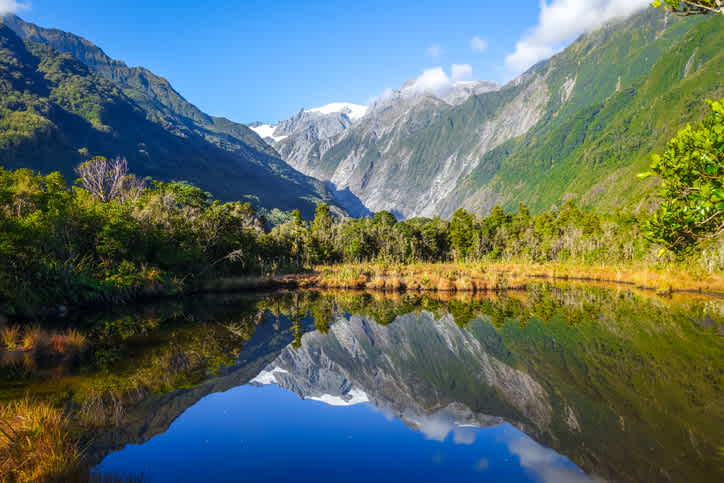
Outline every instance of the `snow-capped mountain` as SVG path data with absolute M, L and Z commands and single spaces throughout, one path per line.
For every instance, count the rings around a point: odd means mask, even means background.
M 273 125 L 256 123 L 249 126 L 277 150 L 282 159 L 303 173 L 328 181 L 335 187 L 365 194 L 364 179 L 360 178 L 357 167 L 362 160 L 388 150 L 399 140 L 425 128 L 442 113 L 464 102 L 473 96 L 497 90 L 500 86 L 494 82 L 480 81 L 463 81 L 431 85 L 416 78 L 408 81 L 398 90 L 386 93 L 367 106 L 338 102 L 312 109 L 303 109 L 290 118 Z M 364 200 L 365 205 L 372 210 L 393 209 L 401 205 L 396 198 L 406 197 L 405 190 L 399 190 L 389 198 L 390 193 L 381 189 L 371 188 L 377 193 L 370 193 Z M 397 211 L 401 216 L 408 216 L 408 210 Z M 450 183 L 453 187 L 459 177 L 453 176 Z
M 320 107 L 309 109 L 302 109 L 296 114 L 290 118 L 275 124 L 253 123 L 248 126 L 267 142 L 273 145 L 301 131 L 315 131 L 316 137 L 324 138 L 333 136 L 350 125 L 363 117 L 368 110 L 368 106 L 342 102 L 335 102 Z

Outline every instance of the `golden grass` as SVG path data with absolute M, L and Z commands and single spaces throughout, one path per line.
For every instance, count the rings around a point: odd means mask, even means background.
M 42 330 L 38 325 L 34 325 L 25 328 L 23 332 L 22 343 L 21 349 L 28 351 L 36 351 L 45 348 L 49 345 L 50 341 L 49 333 Z
M 55 353 L 62 354 L 76 354 L 82 352 L 87 342 L 86 337 L 78 331 L 74 329 L 70 329 L 64 333 L 52 333 L 50 337 L 50 346 Z
M 43 401 L 32 401 L 26 397 L 0 406 L 0 474 L 4 481 L 45 481 L 65 473 L 78 464 L 81 454 L 78 444 L 70 438 L 67 430 L 68 420 L 62 411 Z
M 18 346 L 18 342 L 20 331 L 18 325 L 7 327 L 3 327 L 0 331 L 0 339 L 7 350 L 16 350 Z
M 358 288 L 385 291 L 483 292 L 508 289 L 513 290 L 524 289 L 535 280 L 571 280 L 625 284 L 644 289 L 654 290 L 661 294 L 669 294 L 682 291 L 724 293 L 724 273 L 707 273 L 694 271 L 679 265 L 656 268 L 646 267 L 589 266 L 561 264 L 530 265 L 526 264 L 482 263 L 463 264 L 442 263 L 438 264 L 413 264 L 405 266 L 388 266 L 380 264 L 358 265 L 342 265 L 318 267 L 316 275 L 308 278 L 308 284 L 324 288 L 337 288 L 341 289 Z M 364 284 L 356 282 L 365 279 Z
M 48 331 L 36 325 L 29 326 L 22 330 L 15 325 L 0 330 L 0 339 L 7 353 L 20 350 L 24 352 L 26 356 L 34 357 L 39 354 L 50 356 L 74 356 L 83 352 L 87 346 L 87 337 L 76 329 L 70 329 L 64 332 Z M 0 365 L 4 365 L 8 362 L 12 362 L 13 358 L 0 358 Z

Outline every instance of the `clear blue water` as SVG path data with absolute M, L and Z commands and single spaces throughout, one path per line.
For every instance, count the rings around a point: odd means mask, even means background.
M 589 481 L 582 471 L 566 458 L 540 445 L 508 423 L 486 428 L 457 427 L 450 421 L 432 421 L 429 428 L 413 430 L 399 419 L 383 412 L 369 402 L 346 406 L 335 406 L 316 400 L 303 400 L 293 393 L 274 385 L 261 386 L 245 385 L 228 391 L 207 396 L 184 412 L 167 431 L 140 445 L 128 445 L 123 450 L 109 454 L 95 469 L 104 473 L 143 475 L 144 481 L 313 481 L 317 482 L 396 481 L 437 481 L 456 482 L 479 481 Z

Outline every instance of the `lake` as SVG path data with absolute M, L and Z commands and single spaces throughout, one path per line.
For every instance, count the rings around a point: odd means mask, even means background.
M 2 403 L 29 395 L 53 401 L 70 412 L 72 431 L 83 448 L 92 478 L 119 481 L 509 481 L 724 481 L 724 299 L 691 294 L 664 298 L 622 287 L 538 284 L 524 292 L 471 296 L 302 291 L 249 295 L 204 296 L 125 307 L 109 312 L 76 314 L 40 321 L 44 331 L 61 331 L 74 326 L 87 337 L 86 349 L 75 354 L 3 353 L 0 362 Z

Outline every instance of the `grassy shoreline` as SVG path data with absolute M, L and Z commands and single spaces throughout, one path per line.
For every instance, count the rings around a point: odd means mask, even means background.
M 66 306 L 44 306 L 32 312 L 16 313 L 12 318 L 41 316 L 98 305 L 106 306 L 202 294 L 303 289 L 346 289 L 391 292 L 468 293 L 497 292 L 507 290 L 526 290 L 530 284 L 542 281 L 572 281 L 610 284 L 652 291 L 658 294 L 688 293 L 724 294 L 724 272 L 691 271 L 677 264 L 654 269 L 648 266 L 600 266 L 565 264 L 478 263 L 435 263 L 391 264 L 381 263 L 341 264 L 318 266 L 306 272 L 260 276 L 218 277 L 186 287 L 176 287 L 166 293 L 155 284 L 140 288 L 136 296 L 112 302 Z M 0 311 L 0 323 L 6 317 Z
M 704 273 L 689 271 L 680 266 L 657 269 L 632 266 L 621 267 L 613 266 L 594 266 L 563 264 L 474 263 L 468 264 L 440 263 L 403 265 L 367 264 L 340 265 L 316 267 L 315 274 L 307 277 L 306 284 L 323 288 L 358 289 L 393 291 L 446 292 L 480 292 L 506 290 L 523 290 L 532 282 L 546 280 L 596 282 L 626 285 L 663 294 L 686 292 L 724 294 L 724 273 Z

